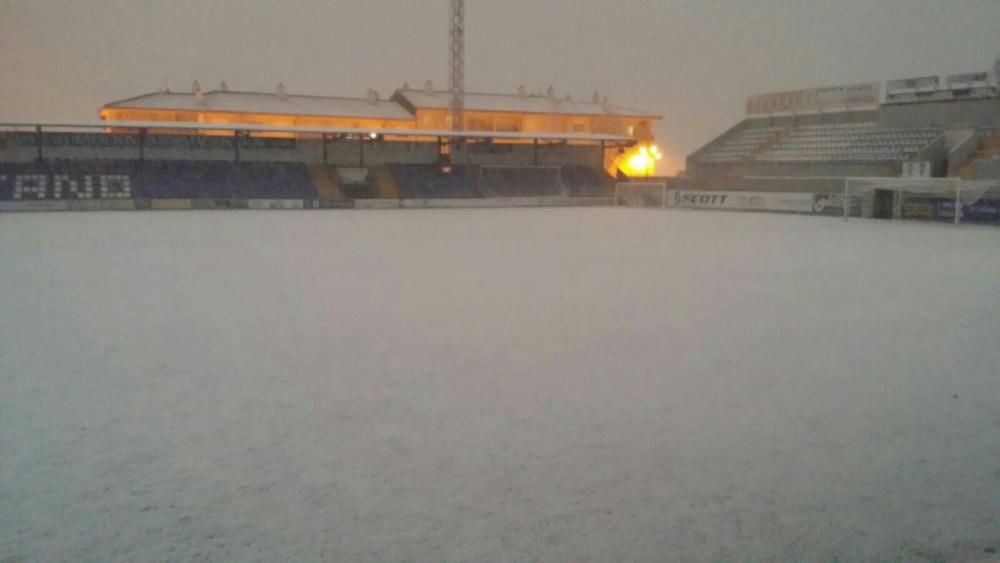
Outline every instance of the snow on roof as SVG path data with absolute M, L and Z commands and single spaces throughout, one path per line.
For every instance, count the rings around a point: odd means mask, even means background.
M 155 121 L 57 121 L 35 120 L 1 120 L 0 127 L 59 130 L 100 129 L 156 129 L 198 131 L 224 131 L 254 133 L 269 133 L 278 132 L 299 134 L 364 136 L 372 134 L 399 137 L 448 137 L 472 139 L 494 139 L 519 140 L 602 142 L 631 145 L 635 143 L 634 138 L 618 135 L 583 133 L 466 131 L 458 132 L 447 130 L 387 128 L 315 127 L 183 122 Z
M 548 114 L 625 116 L 657 119 L 660 117 L 648 112 L 613 104 L 569 101 L 559 98 L 537 95 L 498 94 L 482 93 L 466 93 L 464 99 L 466 111 L 483 111 Z M 411 89 L 399 89 L 394 96 L 400 96 L 416 108 L 449 109 L 450 93 L 446 91 L 430 91 Z
M 449 109 L 450 92 L 409 89 L 400 89 L 388 100 L 342 97 L 267 93 L 218 90 L 201 93 L 167 92 L 155 92 L 107 104 L 104 108 L 131 109 L 158 109 L 203 112 L 209 111 L 291 115 L 329 116 L 364 118 L 410 120 L 414 117 L 396 98 L 400 98 L 414 108 Z M 643 111 L 612 104 L 568 101 L 564 99 L 538 95 L 467 93 L 464 98 L 466 111 L 484 111 L 547 114 L 623 116 L 656 119 L 660 117 Z
M 207 111 L 347 117 L 386 119 L 413 120 L 412 114 L 395 101 L 387 100 L 371 101 L 365 98 L 355 98 L 288 94 L 282 99 L 273 93 L 240 92 L 215 90 L 203 93 L 200 97 L 193 93 L 157 92 L 106 104 L 104 108 L 187 110 L 203 112 Z

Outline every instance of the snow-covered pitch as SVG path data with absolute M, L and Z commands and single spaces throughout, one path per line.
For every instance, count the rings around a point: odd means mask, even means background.
M 497 561 L 922 560 L 995 558 L 1000 541 L 1000 230 L 800 216 L 612 208 L 571 209 L 70 213 L 0 215 L 0 561 L 281 560 Z

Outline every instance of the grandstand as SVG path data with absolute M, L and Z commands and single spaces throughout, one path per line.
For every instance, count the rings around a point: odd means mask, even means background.
M 660 153 L 655 148 L 651 125 L 660 116 L 614 104 L 595 93 L 589 101 L 580 102 L 553 92 L 529 94 L 522 86 L 515 94 L 467 93 L 463 127 L 457 133 L 450 122 L 448 92 L 435 90 L 429 81 L 422 90 L 404 85 L 387 100 L 371 89 L 364 98 L 295 95 L 279 85 L 274 93 L 230 91 L 224 83 L 218 90 L 204 92 L 196 81 L 188 93 L 160 91 L 110 103 L 100 110 L 101 121 L 52 123 L 27 121 L 0 123 L 0 209 L 32 209 L 101 208 L 99 204 L 82 205 L 81 200 L 128 200 L 134 208 L 200 208 L 385 206 L 385 200 L 407 201 L 468 200 L 468 205 L 503 204 L 489 200 L 540 198 L 539 204 L 588 205 L 587 198 L 610 198 L 615 176 L 652 173 Z M 127 197 L 114 190 L 95 189 L 97 185 L 128 186 Z M 115 209 L 128 205 L 115 201 Z
M 738 185 L 742 177 L 897 177 L 903 174 L 907 163 L 920 163 L 929 177 L 960 176 L 966 179 L 1000 178 L 1000 167 L 983 163 L 997 156 L 994 147 L 1000 146 L 1000 100 L 997 87 L 987 72 L 978 72 L 888 81 L 883 101 L 881 83 L 876 82 L 756 95 L 747 99 L 745 119 L 688 157 L 686 187 L 723 190 Z
M 135 208 L 342 207 L 369 200 L 422 200 L 463 199 L 475 206 L 477 200 L 512 198 L 559 198 L 563 205 L 591 204 L 582 200 L 610 197 L 614 182 L 603 166 L 607 155 L 635 145 L 634 137 L 585 133 L 462 132 L 420 129 L 372 129 L 216 124 L 207 133 L 200 124 L 182 123 L 105 121 L 90 123 L 6 123 L 0 139 L 0 207 L 38 209 L 95 208 L 76 203 L 81 200 L 129 200 Z M 127 195 L 119 189 L 96 189 L 109 183 L 114 186 L 128 185 Z
M 437 90 L 429 79 L 421 90 L 405 84 L 385 100 L 372 88 L 362 97 L 323 96 L 291 94 L 279 83 L 274 93 L 233 91 L 224 83 L 216 90 L 204 91 L 196 80 L 189 92 L 157 91 L 105 104 L 98 113 L 103 121 L 148 121 L 178 123 L 269 125 L 279 127 L 317 127 L 341 129 L 384 130 L 386 140 L 413 140 L 413 134 L 402 137 L 395 133 L 419 130 L 447 131 L 454 128 L 449 108 L 450 91 Z M 579 102 L 569 95 L 558 95 L 551 86 L 544 92 L 529 93 L 523 85 L 514 93 L 464 93 L 463 121 L 456 129 L 477 132 L 487 139 L 493 133 L 604 135 L 632 138 L 637 146 L 625 152 L 609 151 L 604 154 L 604 167 L 610 174 L 645 175 L 653 172 L 656 162 L 645 162 L 644 168 L 636 169 L 632 158 L 642 146 L 652 146 L 655 142 L 651 127 L 660 117 L 649 112 L 613 103 L 595 91 L 589 100 Z M 527 135 L 521 138 L 506 136 L 503 143 L 532 143 L 534 138 Z M 288 137 L 289 132 L 268 132 L 269 137 Z M 204 128 L 201 133 L 212 134 L 214 129 Z
M 761 148 L 770 144 L 782 129 L 775 127 L 763 127 L 741 129 L 728 138 L 722 140 L 709 151 L 702 156 L 702 162 L 709 163 L 733 163 L 742 162 L 758 152 Z
M 875 122 L 859 122 L 844 124 L 805 126 L 789 130 L 777 144 L 759 154 L 759 160 L 767 162 L 891 162 L 908 160 L 942 134 L 942 130 L 932 129 L 904 130 L 880 130 Z
M 689 156 L 685 174 L 679 177 L 629 180 L 615 188 L 616 204 L 779 211 L 884 218 L 1000 223 L 1000 99 L 996 82 L 1000 79 L 1000 59 L 996 60 L 993 80 L 987 72 L 893 80 L 883 84 L 875 82 L 755 95 L 747 98 L 745 118 Z
M 107 104 L 100 111 L 101 121 L 62 123 L 15 122 L 0 125 L 0 209 L 185 208 L 295 208 L 415 206 L 456 205 L 588 205 L 619 201 L 616 179 L 655 180 L 652 191 L 663 206 L 668 189 L 683 204 L 683 191 L 717 190 L 807 194 L 802 198 L 728 198 L 729 204 L 754 201 L 754 209 L 831 213 L 848 179 L 916 177 L 927 181 L 951 178 L 972 182 L 1000 178 L 1000 98 L 988 72 L 951 75 L 855 84 L 750 96 L 744 119 L 689 156 L 686 175 L 658 180 L 653 173 L 658 155 L 650 127 L 657 115 L 614 104 L 597 94 L 582 103 L 549 90 L 530 94 L 523 87 L 513 94 L 467 93 L 461 132 L 451 128 L 447 94 L 428 82 L 422 90 L 405 85 L 385 100 L 372 89 L 362 98 L 295 95 L 280 86 L 272 93 L 230 91 L 225 85 L 205 93 L 196 82 L 188 93 L 159 91 Z M 912 189 L 894 194 L 890 184 L 858 194 L 847 208 L 868 216 L 954 218 L 959 215 L 1000 220 L 998 188 L 966 190 L 979 195 L 956 215 L 951 183 L 944 182 L 925 193 Z

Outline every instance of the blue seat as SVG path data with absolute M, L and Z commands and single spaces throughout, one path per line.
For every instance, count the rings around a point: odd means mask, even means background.
M 422 199 L 445 198 L 467 198 L 480 197 L 470 181 L 471 176 L 469 167 L 461 166 L 454 167 L 450 173 L 445 174 L 435 165 L 411 164 L 392 164 L 385 167 L 393 176 L 402 198 Z
M 318 194 L 313 186 L 305 164 L 297 163 L 201 161 L 159 160 L 79 160 L 57 159 L 56 160 L 25 163 L 0 163 L 0 184 L 0 199 L 13 200 L 16 176 L 45 175 L 46 200 L 55 196 L 53 188 L 54 176 L 67 176 L 81 186 L 87 177 L 91 178 L 95 199 L 100 197 L 100 177 L 109 175 L 128 176 L 132 198 L 228 199 L 233 198 L 317 198 Z M 71 198 L 69 194 L 61 193 L 63 199 Z

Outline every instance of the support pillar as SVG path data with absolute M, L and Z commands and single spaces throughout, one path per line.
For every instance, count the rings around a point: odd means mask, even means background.
M 961 179 L 957 177 L 955 185 L 955 189 L 954 216 L 953 223 L 955 226 L 959 226 L 962 209 L 961 208 L 961 201 L 960 197 L 961 187 Z
M 842 205 L 843 211 L 843 219 L 846 223 L 848 221 L 850 205 L 849 198 L 849 178 L 844 178 L 844 188 Z

